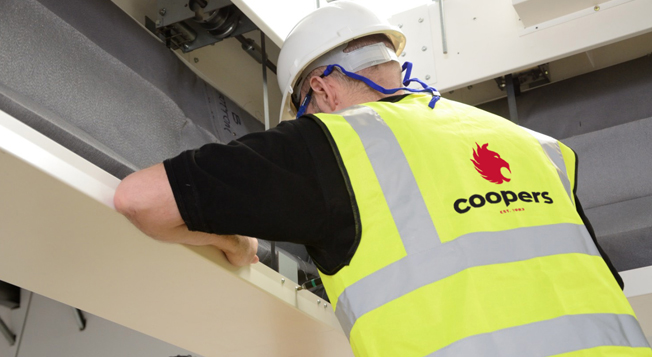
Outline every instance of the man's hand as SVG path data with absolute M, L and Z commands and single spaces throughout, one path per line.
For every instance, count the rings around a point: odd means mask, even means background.
M 244 266 L 257 263 L 260 259 L 257 255 L 258 240 L 255 238 L 237 235 L 231 235 L 229 236 L 218 236 L 232 241 L 232 245 L 235 249 L 229 250 L 222 249 L 226 256 L 229 262 L 235 266 Z
M 245 266 L 260 261 L 256 255 L 258 243 L 257 239 L 249 237 L 236 235 L 219 235 L 201 232 L 189 231 L 178 210 L 163 164 L 158 164 L 149 168 L 131 174 L 122 181 L 116 190 L 114 198 L 114 203 L 116 210 L 127 217 L 133 224 L 150 237 L 162 241 L 200 246 L 205 245 L 212 245 L 223 251 L 230 263 L 236 266 Z

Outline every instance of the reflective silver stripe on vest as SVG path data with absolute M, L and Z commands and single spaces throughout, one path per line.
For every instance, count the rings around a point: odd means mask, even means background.
M 427 357 L 487 356 L 488 357 L 541 357 L 554 355 L 601 346 L 616 346 L 649 347 L 646 339 L 636 319 L 630 315 L 604 314 L 587 314 L 583 315 L 568 315 L 557 318 L 509 328 L 488 333 L 471 336 L 458 341 L 431 354 Z
M 356 132 L 360 138 L 377 178 L 390 210 L 406 251 L 408 255 L 440 245 L 440 240 L 416 181 L 408 162 L 395 136 L 390 128 L 375 111 L 368 107 L 360 106 L 354 106 L 338 113 L 343 116 Z
M 544 150 L 549 159 L 556 168 L 560 179 L 572 203 L 572 190 L 568 176 L 564 159 L 559 143 L 557 140 L 546 135 L 521 127 L 537 139 Z
M 549 226 L 523 227 L 499 232 L 478 232 L 467 234 L 433 249 L 408 256 L 383 268 L 347 287 L 338 298 L 335 313 L 339 320 L 345 333 L 349 336 L 352 327 L 356 320 L 365 314 L 410 292 L 443 279 L 472 267 L 520 261 L 533 258 L 560 254 L 577 253 L 600 256 L 585 226 L 575 224 L 563 223 Z M 373 294 L 381 288 L 383 293 Z

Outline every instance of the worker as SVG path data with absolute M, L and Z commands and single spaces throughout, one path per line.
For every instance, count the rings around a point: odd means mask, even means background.
M 472 107 L 441 98 L 436 90 L 410 76 L 410 64 L 401 67 L 397 59 L 407 42 L 402 32 L 357 3 L 338 1 L 314 11 L 298 23 L 284 42 L 278 61 L 278 79 L 283 97 L 280 126 L 265 132 L 248 135 L 225 145 L 209 144 L 128 176 L 117 189 L 115 207 L 146 233 L 159 240 L 219 247 L 231 263 L 239 266 L 257 262 L 255 238 L 304 244 L 318 267 L 331 303 L 356 356 L 627 356 L 652 356 L 648 343 L 620 286 L 620 277 L 599 247 L 575 193 L 577 182 L 577 160 L 573 151 L 558 141 Z M 411 81 L 421 85 L 417 89 L 404 87 Z

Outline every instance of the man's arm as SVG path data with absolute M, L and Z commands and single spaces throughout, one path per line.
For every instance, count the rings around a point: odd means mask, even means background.
M 194 245 L 212 245 L 223 251 L 228 259 L 233 265 L 242 266 L 259 262 L 256 254 L 258 242 L 255 238 L 236 235 L 219 235 L 193 231 L 189 231 L 181 216 L 176 204 L 163 164 L 160 163 L 149 168 L 131 174 L 122 181 L 116 190 L 114 202 L 117 211 L 126 216 L 133 224 L 150 237 L 161 241 Z

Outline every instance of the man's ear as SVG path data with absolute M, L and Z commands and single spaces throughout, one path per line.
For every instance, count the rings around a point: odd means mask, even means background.
M 318 76 L 315 76 L 310 79 L 310 85 L 313 90 L 312 99 L 320 110 L 325 113 L 329 113 L 334 112 L 338 102 L 338 92 L 334 86 L 336 81 L 329 78 L 322 78 Z

